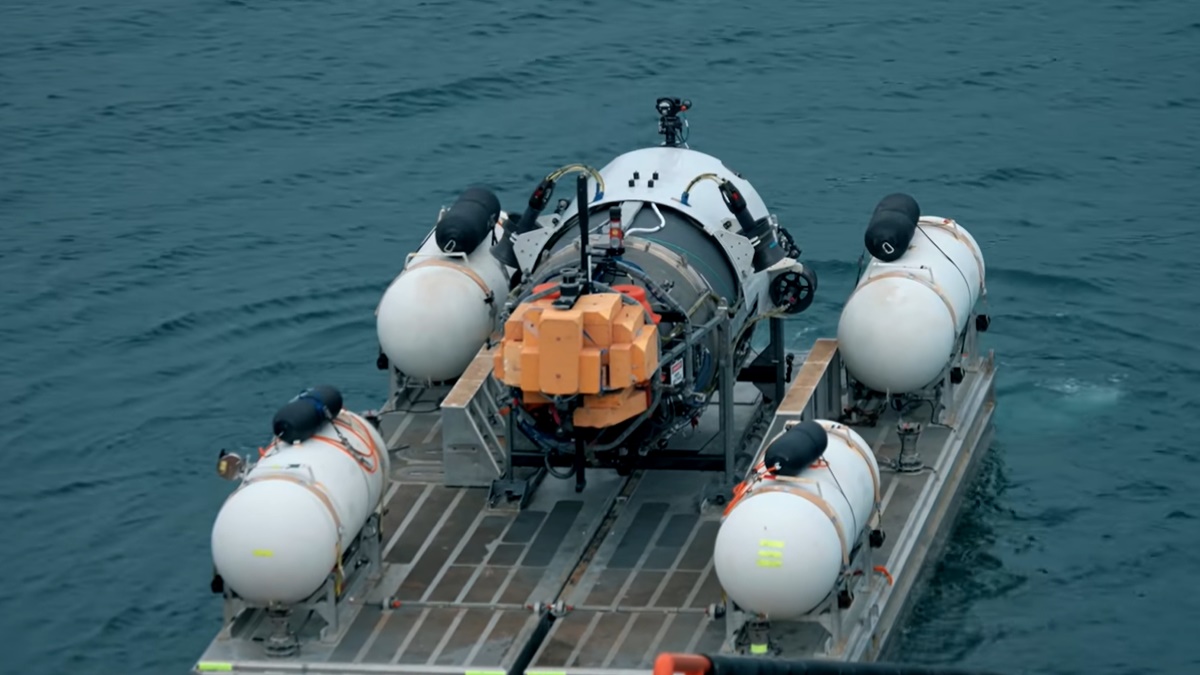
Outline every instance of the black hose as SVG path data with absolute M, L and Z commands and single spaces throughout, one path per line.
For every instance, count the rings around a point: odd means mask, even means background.
M 957 668 L 903 664 L 875 663 L 851 663 L 822 660 L 806 660 L 800 661 L 719 655 L 705 655 L 713 665 L 707 675 L 995 675 L 984 671 Z
M 550 631 L 556 616 L 550 611 L 545 609 L 535 630 L 512 665 L 507 671 L 507 675 L 524 675 L 526 669 L 532 662 L 534 657 Z

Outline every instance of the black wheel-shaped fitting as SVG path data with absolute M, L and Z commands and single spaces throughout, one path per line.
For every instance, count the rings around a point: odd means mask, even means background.
M 779 307 L 784 307 L 787 314 L 797 314 L 803 312 L 811 306 L 814 300 L 817 287 L 817 279 L 815 274 L 808 266 L 801 269 L 786 272 L 775 278 L 771 283 L 769 293 L 772 303 Z

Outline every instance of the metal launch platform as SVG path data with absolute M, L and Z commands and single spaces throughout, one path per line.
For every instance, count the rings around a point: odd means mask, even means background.
M 360 575 L 349 569 L 342 599 L 291 614 L 287 622 L 300 647 L 295 655 L 268 659 L 266 645 L 275 626 L 263 610 L 227 611 L 226 624 L 192 672 L 481 674 L 507 671 L 523 651 L 535 650 L 529 670 L 558 675 L 648 673 L 659 652 L 762 653 L 763 649 L 783 657 L 867 661 L 878 659 L 916 596 L 923 572 L 931 569 L 957 514 L 958 505 L 990 443 L 994 397 L 992 354 L 977 354 L 972 321 L 963 361 L 945 380 L 939 401 L 901 414 L 884 400 L 877 411 L 844 416 L 858 407 L 834 339 L 818 340 L 807 354 L 796 354 L 791 382 L 769 382 L 776 390 L 741 381 L 725 389 L 726 412 L 736 422 L 721 429 L 718 396 L 696 426 L 673 437 L 670 449 L 709 459 L 716 471 L 641 469 L 622 477 L 613 470 L 588 469 L 585 490 L 576 493 L 574 480 L 524 478 L 534 468 L 510 467 L 503 440 L 504 414 L 492 404 L 491 352 L 483 351 L 452 388 L 407 389 L 393 381 L 388 403 L 376 416 L 392 457 L 393 475 L 377 529 L 367 522 Z M 743 477 L 750 457 L 788 422 L 809 419 L 844 420 L 871 445 L 882 471 L 882 547 L 859 546 L 853 564 L 862 572 L 803 621 L 755 623 L 726 601 L 713 568 L 713 548 L 723 510 L 722 490 Z M 920 423 L 919 433 L 898 423 Z M 785 393 L 777 407 L 767 399 Z M 735 463 L 737 475 L 722 469 Z

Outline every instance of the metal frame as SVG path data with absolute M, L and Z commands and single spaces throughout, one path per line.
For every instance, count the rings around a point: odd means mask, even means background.
M 942 411 L 980 410 L 984 412 L 970 418 L 970 428 L 951 427 L 966 453 L 940 454 L 936 467 L 920 466 L 940 477 L 922 492 L 913 511 L 923 514 L 916 527 L 922 533 L 931 526 L 940 530 L 939 539 L 944 543 L 948 527 L 936 522 L 953 511 L 983 455 L 982 447 L 991 429 L 989 402 L 994 402 L 994 355 L 980 353 L 975 311 L 961 341 L 963 346 L 933 390 L 939 395 L 935 403 L 938 418 L 949 417 Z M 815 656 L 837 660 L 853 659 L 872 649 L 877 654 L 899 617 L 912 602 L 913 576 L 904 574 L 905 591 L 898 591 L 886 577 L 876 572 L 871 527 L 863 527 L 854 546 L 851 561 L 826 599 L 803 618 L 789 620 L 787 624 L 816 624 L 827 633 L 823 652 Z M 851 386 L 855 383 L 838 358 L 833 359 L 801 413 L 777 414 L 764 442 L 800 419 L 831 418 L 829 414 L 852 402 Z M 727 637 L 722 652 L 762 655 L 764 649 L 779 656 L 779 650 L 771 641 L 769 623 L 739 609 L 728 599 L 723 607 Z M 953 472 L 961 474 L 955 493 L 937 510 L 930 502 L 944 498 L 937 487 Z M 880 468 L 906 473 L 898 467 L 900 458 L 877 456 Z M 959 383 L 950 381 L 953 367 L 962 367 L 967 373 Z M 848 607 L 839 604 L 839 594 L 846 590 L 850 595 Z M 911 533 L 900 545 L 909 549 L 916 544 Z M 902 448 L 908 445 L 902 429 L 896 429 Z M 896 591 L 905 594 L 898 600 L 889 600 Z M 937 549 L 937 542 L 927 541 L 929 551 Z
M 450 486 L 476 486 L 490 483 L 505 475 L 511 453 L 506 451 L 509 442 L 500 401 L 504 394 L 502 385 L 488 371 L 485 377 L 471 377 L 469 373 L 458 381 L 441 406 L 444 484 Z M 493 350 L 486 345 L 474 359 L 472 366 L 483 360 L 490 369 Z
M 848 374 L 845 369 L 839 351 L 835 350 L 821 378 L 816 384 L 802 409 L 778 413 L 772 421 L 765 434 L 764 439 L 772 439 L 787 426 L 801 421 L 817 419 L 838 420 L 842 417 L 850 401 L 849 388 L 847 384 Z
M 766 349 L 750 358 L 748 364 L 740 369 L 734 361 L 734 341 L 727 303 L 721 302 L 714 319 L 695 330 L 688 339 L 660 355 L 660 363 L 670 363 L 711 331 L 717 331 L 720 343 L 728 347 L 718 354 L 717 373 L 718 382 L 717 403 L 721 454 L 669 449 L 649 452 L 638 460 L 636 469 L 681 470 L 721 473 L 705 490 L 702 499 L 722 505 L 731 498 L 733 486 L 742 478 L 737 453 L 765 416 L 773 412 L 786 395 L 790 374 L 783 318 L 770 317 L 770 340 Z M 518 430 L 512 415 L 502 414 L 504 387 L 489 373 L 484 379 L 459 382 L 448 399 L 456 400 L 442 407 L 444 433 L 443 452 L 447 485 L 489 487 L 489 507 L 525 508 L 547 474 L 547 457 Z M 736 424 L 734 386 L 738 382 L 753 382 L 770 397 L 759 402 L 757 413 L 745 426 Z M 571 454 L 549 459 L 550 466 L 571 466 L 576 461 Z M 475 361 L 490 360 L 494 347 L 483 347 Z M 475 387 L 460 392 L 469 399 L 463 404 L 456 395 L 460 387 Z M 500 431 L 500 416 L 504 416 L 502 437 Z
M 930 422 L 936 424 L 954 428 L 961 422 L 956 417 L 955 403 L 966 373 L 978 373 L 987 366 L 989 356 L 978 353 L 979 343 L 979 321 L 986 316 L 977 305 L 970 314 L 964 330 L 955 341 L 955 354 L 947 363 L 937 379 L 923 389 L 906 394 L 889 397 L 884 393 L 871 390 L 855 380 L 849 373 L 845 372 L 845 382 L 847 389 L 847 407 L 841 421 L 872 426 L 875 422 L 854 417 L 851 408 L 858 412 L 864 411 L 859 405 L 884 398 L 883 405 L 891 405 L 893 399 L 905 400 L 910 403 L 929 403 L 931 407 Z M 856 397 L 853 392 L 860 387 L 864 391 L 864 396 Z
M 249 602 L 239 597 L 226 584 L 223 590 L 223 608 L 224 622 L 218 638 L 228 639 L 244 628 L 252 630 L 264 617 L 275 624 L 275 630 L 267 640 L 267 649 L 285 656 L 299 649 L 299 642 L 288 625 L 293 617 L 305 617 L 309 612 L 318 616 L 326 623 L 320 630 L 320 641 L 329 644 L 335 643 L 349 624 L 350 614 L 357 610 L 357 603 L 349 601 L 381 580 L 383 573 L 381 515 L 377 510 L 371 515 L 355 537 L 342 561 L 341 568 L 344 572 L 340 597 L 337 591 L 339 585 L 336 572 L 331 572 L 321 587 L 308 598 L 297 603 L 279 607 Z
M 842 572 L 836 585 L 819 605 L 801 618 L 788 620 L 790 624 L 799 623 L 816 624 L 828 633 L 824 650 L 818 657 L 838 658 L 846 649 L 845 627 L 864 620 L 864 615 L 875 609 L 873 620 L 878 620 L 878 606 L 870 601 L 869 592 L 880 583 L 886 583 L 886 579 L 874 570 L 873 548 L 870 544 L 871 528 L 864 527 L 853 546 L 851 561 Z M 726 625 L 726 640 L 721 652 L 762 655 L 754 647 L 764 648 L 770 653 L 778 655 L 782 652 L 771 643 L 769 621 L 759 620 L 754 614 L 742 611 L 730 600 L 726 599 L 723 612 Z M 849 595 L 849 606 L 843 608 L 840 601 L 844 593 Z
M 899 622 L 899 616 L 912 601 L 917 572 L 908 571 L 916 564 L 918 572 L 936 550 L 934 536 L 943 537 L 968 481 L 969 472 L 982 458 L 994 392 L 992 381 L 993 360 L 989 355 L 968 355 L 967 365 L 979 371 L 967 376 L 958 396 L 946 402 L 965 411 L 980 410 L 979 416 L 967 416 L 972 425 L 952 434 L 944 441 L 951 449 L 939 455 L 912 508 L 918 517 L 905 525 L 889 554 L 871 550 L 870 527 L 860 531 L 850 560 L 836 588 L 806 620 L 785 622 L 791 626 L 799 623 L 819 627 L 823 651 L 816 645 L 802 654 L 841 661 L 876 658 Z M 831 419 L 847 400 L 846 373 L 836 351 L 824 341 L 813 346 L 821 348 L 819 357 L 811 352 L 786 397 L 777 408 L 763 439 L 770 439 L 788 424 L 812 418 Z M 463 666 L 413 665 L 338 662 L 329 664 L 304 658 L 263 661 L 235 659 L 236 670 L 252 672 L 312 672 L 425 674 L 463 672 Z M 721 619 L 726 623 L 718 628 L 725 640 L 725 653 L 747 647 L 749 627 L 760 632 L 754 641 L 771 643 L 770 625 L 753 625 L 753 618 L 727 603 L 710 607 L 709 622 Z M 431 600 L 405 604 L 465 608 L 481 606 L 498 609 L 541 611 L 530 606 L 461 602 L 435 602 Z M 575 605 L 572 610 L 664 611 L 689 614 L 704 613 L 704 608 L 614 607 Z M 621 675 L 644 671 L 620 668 L 570 668 L 554 668 L 555 673 Z M 529 623 L 515 640 L 516 647 L 530 644 L 533 626 Z M 873 568 L 877 559 L 895 575 L 894 586 Z M 572 575 L 598 560 L 584 552 Z M 838 605 L 839 590 L 848 590 L 854 596 L 848 607 Z M 264 631 L 253 623 L 235 639 Z M 549 602 L 570 600 L 564 589 L 557 596 L 547 595 Z M 617 542 L 616 530 L 607 530 L 605 541 Z M 491 671 L 486 664 L 471 665 L 470 671 Z M 954 493 L 948 495 L 943 484 L 953 480 Z M 631 517 L 633 512 L 627 508 L 619 518 Z M 620 502 L 622 491 L 606 508 Z M 339 615 L 342 627 L 348 625 L 344 615 Z M 266 613 L 258 612 L 256 621 L 261 622 Z M 790 639 L 780 635 L 782 648 Z M 496 675 L 506 669 L 496 663 Z M 898 567 L 889 558 L 904 560 Z M 532 670 L 548 675 L 544 667 Z M 554 486 L 563 492 L 570 487 Z M 196 669 L 205 670 L 203 661 Z M 223 667 L 226 663 L 206 664 Z M 696 478 L 695 486 L 705 482 Z

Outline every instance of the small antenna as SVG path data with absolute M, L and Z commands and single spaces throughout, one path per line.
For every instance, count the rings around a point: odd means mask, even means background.
M 580 233 L 581 254 L 580 269 L 583 276 L 582 285 L 582 294 L 588 294 L 592 291 L 591 280 L 591 271 L 589 249 L 590 232 L 588 194 L 588 174 L 580 173 L 577 179 L 578 222 Z

